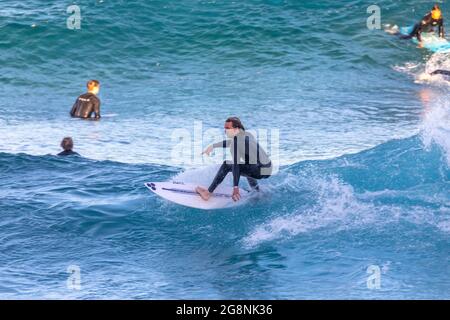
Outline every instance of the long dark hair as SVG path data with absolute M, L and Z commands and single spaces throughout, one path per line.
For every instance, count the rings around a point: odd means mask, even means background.
M 224 122 L 231 122 L 233 126 L 233 128 L 237 128 L 241 129 L 245 131 L 245 129 L 241 121 L 238 117 L 230 117 Z

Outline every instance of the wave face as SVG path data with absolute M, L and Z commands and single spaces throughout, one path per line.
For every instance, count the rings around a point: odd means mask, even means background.
M 208 183 L 214 170 L 210 168 L 184 172 L 174 168 L 155 165 L 141 165 L 79 159 L 62 159 L 52 156 L 39 156 L 0 154 L 1 233 L 2 245 L 0 250 L 2 285 L 0 293 L 3 298 L 235 298 L 450 298 L 448 273 L 450 234 L 450 173 L 448 155 L 443 147 L 418 136 L 405 139 L 394 140 L 367 151 L 330 160 L 306 161 L 282 168 L 279 174 L 262 184 L 262 196 L 240 207 L 212 212 L 197 211 L 168 203 L 145 190 L 143 182 L 198 177 L 198 183 Z M 82 277 L 82 290 L 76 291 L 66 289 L 67 269 L 71 265 L 79 266 Z M 381 289 L 368 290 L 366 269 L 373 265 L 381 269 Z
M 366 27 L 368 1 L 219 1 L 78 1 L 82 15 L 81 31 L 66 29 L 68 3 L 38 0 L 22 2 L 3 0 L 0 12 L 0 298 L 151 299 L 175 298 L 270 299 L 274 298 L 297 299 L 450 299 L 450 280 L 448 276 L 450 237 L 450 106 L 445 78 L 426 86 L 417 79 L 424 70 L 448 66 L 447 58 L 426 53 L 381 31 L 370 31 Z M 207 213 L 171 204 L 146 191 L 144 182 L 174 179 L 209 184 L 217 168 L 211 165 L 187 170 L 171 163 L 172 131 L 180 127 L 192 131 L 193 121 L 203 121 L 203 130 L 219 127 L 228 115 L 239 115 L 248 128 L 270 127 L 280 129 L 281 172 L 262 183 L 261 195 L 246 205 Z M 102 81 L 102 122 L 70 121 L 67 113 L 89 77 Z M 429 9 L 429 3 L 380 0 L 383 23 L 410 25 Z M 60 138 L 73 135 L 77 150 L 84 158 L 60 158 L 47 154 L 57 152 Z M 380 271 L 380 289 L 369 289 L 371 270 Z M 80 269 L 81 290 L 73 290 L 71 272 Z M 443 16 L 450 16 L 445 6 Z

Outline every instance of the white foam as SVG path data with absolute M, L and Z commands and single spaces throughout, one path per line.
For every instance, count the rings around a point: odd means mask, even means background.
M 450 165 L 450 104 L 447 97 L 442 98 L 438 98 L 426 108 L 421 125 L 421 138 L 426 148 L 429 148 L 434 143 L 440 146 L 446 155 L 447 164 Z
M 277 217 L 264 224 L 258 226 L 246 237 L 243 240 L 244 245 L 248 247 L 253 247 L 267 241 L 283 238 L 288 238 L 303 233 L 333 225 L 335 230 L 340 230 L 363 223 L 365 224 L 373 222 L 375 217 L 373 205 L 360 202 L 356 198 L 352 187 L 339 181 L 340 180 L 335 177 L 324 179 L 319 178 L 311 180 L 310 187 L 314 188 L 317 195 L 318 204 L 312 208 L 304 212 L 297 212 L 285 216 Z
M 450 224 L 448 220 L 448 210 L 444 208 L 439 211 L 420 206 L 406 206 L 401 203 L 379 204 L 377 200 L 384 198 L 408 197 L 409 191 L 405 190 L 401 191 L 385 189 L 380 191 L 366 192 L 359 194 L 355 193 L 353 187 L 332 176 L 324 178 L 312 177 L 297 177 L 296 182 L 289 174 L 284 181 L 289 193 L 301 190 L 313 192 L 316 201 L 311 208 L 301 209 L 290 212 L 284 209 L 274 212 L 274 217 L 265 222 L 254 227 L 242 240 L 243 245 L 248 248 L 254 247 L 266 242 L 277 240 L 285 240 L 301 234 L 324 229 L 333 232 L 364 227 L 377 228 L 384 228 L 385 225 L 405 221 L 418 225 L 431 225 L 446 233 L 450 232 Z M 283 186 L 277 185 L 278 190 Z M 301 204 L 299 198 L 299 209 Z
M 450 233 L 450 221 L 443 221 L 438 224 L 439 229 L 444 232 L 446 233 Z
M 429 58 L 429 59 L 422 62 L 407 62 L 402 65 L 398 65 L 393 67 L 394 70 L 408 75 L 414 78 L 415 83 L 432 85 L 434 86 L 445 87 L 450 86 L 450 82 L 448 77 L 440 75 L 431 75 L 432 72 L 438 70 L 450 70 L 450 53 L 433 53 Z
M 434 53 L 426 62 L 425 64 L 420 67 L 414 75 L 416 83 L 425 83 L 440 86 L 449 86 L 450 84 L 449 78 L 441 75 L 431 75 L 432 72 L 438 70 L 450 70 L 450 53 Z

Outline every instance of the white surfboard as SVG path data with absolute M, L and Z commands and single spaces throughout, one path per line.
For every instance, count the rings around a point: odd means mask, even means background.
M 208 201 L 203 200 L 195 190 L 198 185 L 196 184 L 187 184 L 180 182 L 171 181 L 167 182 L 149 182 L 144 185 L 151 191 L 161 197 L 172 202 L 188 207 L 206 210 L 218 209 L 236 206 L 244 203 L 249 197 L 251 193 L 248 191 L 240 189 L 241 200 L 235 202 L 232 198 L 232 187 L 220 186 L 217 188 Z

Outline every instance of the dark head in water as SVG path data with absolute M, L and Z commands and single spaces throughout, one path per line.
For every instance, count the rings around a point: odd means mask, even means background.
M 100 82 L 97 80 L 89 80 L 87 83 L 87 88 L 89 93 L 93 93 L 93 94 L 97 95 L 100 89 Z
M 60 146 L 64 151 L 58 154 L 58 156 L 74 155 L 78 155 L 78 153 L 77 153 L 72 150 L 73 148 L 73 141 L 71 137 L 65 137 L 61 142 Z
M 245 129 L 241 121 L 238 117 L 230 117 L 226 119 L 224 127 L 226 134 L 229 138 L 231 138 L 237 135 L 241 131 L 245 131 Z
M 64 151 L 72 151 L 73 147 L 73 141 L 71 137 L 65 137 L 61 142 L 61 149 L 62 147 Z

